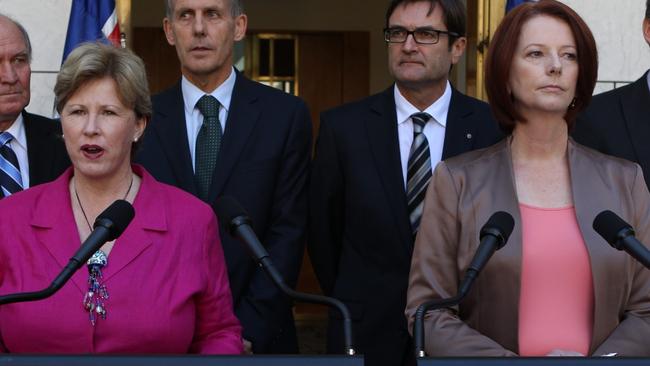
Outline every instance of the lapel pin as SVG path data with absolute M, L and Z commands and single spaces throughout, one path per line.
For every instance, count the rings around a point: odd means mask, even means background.
M 467 133 L 466 136 L 467 139 L 472 139 L 472 137 L 473 137 L 471 133 Z

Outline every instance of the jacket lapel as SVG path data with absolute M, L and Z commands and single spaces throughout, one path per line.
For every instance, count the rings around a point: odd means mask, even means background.
M 370 147 L 378 173 L 380 177 L 393 215 L 403 243 L 402 247 L 407 250 L 410 257 L 414 241 L 409 223 L 405 189 L 403 179 L 398 139 L 396 111 L 392 87 L 382 93 L 370 107 L 369 115 L 364 121 Z
M 155 115 L 151 124 L 151 129 L 156 133 L 159 138 L 167 159 L 177 180 L 179 188 L 191 193 L 196 196 L 198 194 L 194 179 L 192 164 L 187 137 L 187 132 L 183 99 L 180 82 L 172 88 L 160 95 L 155 107 Z
M 490 260 L 477 280 L 478 294 L 484 294 L 489 293 L 497 299 L 492 306 L 499 306 L 504 314 L 508 314 L 507 318 L 499 319 L 499 326 L 500 338 L 505 340 L 503 344 L 518 345 L 518 337 L 519 302 L 521 282 L 522 234 L 522 224 L 515 182 L 510 143 L 513 138 L 509 137 L 489 148 L 485 155 L 493 153 L 496 157 L 489 159 L 490 164 L 484 168 L 487 173 L 483 182 L 475 182 L 471 184 L 482 184 L 490 188 L 488 195 L 489 199 L 482 205 L 483 209 L 476 214 L 475 232 L 475 244 L 478 249 L 480 228 L 485 224 L 491 215 L 498 211 L 504 211 L 512 215 L 515 224 L 510 237 L 506 245 L 496 252 Z M 484 317 L 492 317 L 495 311 L 486 306 L 479 316 Z M 504 267 L 512 275 L 504 279 L 503 272 Z M 468 212 L 476 208 L 472 206 L 460 208 Z M 512 350 L 518 352 L 517 348 Z
M 54 182 L 53 194 L 43 195 L 37 201 L 30 224 L 34 230 L 38 242 L 52 256 L 59 266 L 58 268 L 53 268 L 52 275 L 55 276 L 68 264 L 69 260 L 79 248 L 81 244 L 76 225 L 73 217 L 68 184 L 72 175 L 71 168 Z M 81 293 L 85 293 L 87 289 L 87 272 L 82 268 L 72 276 L 72 283 L 78 288 Z M 57 207 L 57 212 L 66 212 L 70 214 L 58 214 L 53 212 L 52 207 Z
M 603 190 L 603 184 L 593 182 L 594 172 L 594 165 L 593 158 L 582 153 L 578 146 L 570 139 L 568 149 L 568 154 L 572 191 L 577 220 L 588 252 L 592 271 L 592 279 L 594 286 L 594 321 L 590 351 L 593 352 L 597 347 L 602 339 L 606 338 L 611 329 L 603 320 L 610 319 L 619 307 L 620 298 L 612 295 L 611 285 L 618 286 L 625 283 L 625 272 L 612 271 L 612 258 L 617 255 L 622 256 L 627 255 L 612 249 L 605 241 L 592 227 L 593 220 L 597 214 L 604 210 L 609 209 L 616 211 L 618 196 L 607 190 Z
M 45 182 L 52 175 L 51 172 L 54 166 L 55 149 L 52 138 L 48 136 L 50 132 L 34 121 L 31 114 L 23 111 L 23 118 L 28 149 L 27 150 L 29 165 L 30 187 Z
M 223 141 L 212 180 L 209 196 L 209 202 L 214 202 L 221 192 L 230 176 L 234 166 L 242 152 L 250 135 L 258 121 L 260 113 L 259 107 L 256 106 L 258 99 L 252 84 L 253 82 L 245 78 L 241 73 L 237 72 L 236 80 L 232 95 L 231 104 L 223 137 Z
M 153 243 L 148 231 L 167 231 L 167 226 L 166 213 L 164 209 L 168 205 L 164 201 L 161 205 L 160 201 L 165 199 L 164 194 L 158 191 L 152 176 L 139 166 L 134 166 L 134 170 L 136 174 L 142 177 L 142 182 L 136 198 L 133 203 L 135 211 L 135 217 L 121 236 L 117 239 L 113 248 L 108 258 L 108 264 L 103 274 L 106 282 L 110 281 L 114 276 L 131 263 Z
M 461 153 L 472 150 L 475 132 L 468 120 L 474 112 L 472 104 L 467 102 L 467 97 L 458 92 L 456 89 L 452 88 L 452 93 L 447 120 L 443 149 L 442 161 L 449 157 L 458 155 Z

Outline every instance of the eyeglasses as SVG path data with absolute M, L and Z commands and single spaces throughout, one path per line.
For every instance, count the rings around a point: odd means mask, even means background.
M 384 38 L 387 43 L 405 43 L 409 35 L 412 35 L 415 42 L 419 44 L 435 44 L 439 42 L 440 34 L 445 34 L 451 37 L 460 37 L 461 35 L 455 32 L 444 31 L 431 28 L 416 28 L 415 30 L 411 31 L 401 27 L 393 27 L 384 29 Z

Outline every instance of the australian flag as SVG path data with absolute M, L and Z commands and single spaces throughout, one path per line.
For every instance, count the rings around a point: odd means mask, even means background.
M 115 0 L 73 0 L 71 9 L 62 63 L 72 50 L 81 43 L 89 41 L 96 41 L 98 40 L 118 46 L 120 45 L 120 33 Z
M 535 0 L 507 0 L 506 7 L 506 13 L 508 12 L 517 6 L 526 2 L 530 2 Z

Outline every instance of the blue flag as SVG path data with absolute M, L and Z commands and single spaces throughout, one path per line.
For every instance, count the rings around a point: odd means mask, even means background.
M 506 13 L 508 12 L 517 6 L 522 4 L 526 2 L 530 2 L 533 0 L 507 0 L 506 9 Z
M 71 9 L 62 63 L 66 59 L 70 52 L 81 43 L 89 41 L 93 42 L 99 40 L 119 46 L 120 42 L 120 34 L 117 14 L 115 0 L 73 0 Z

